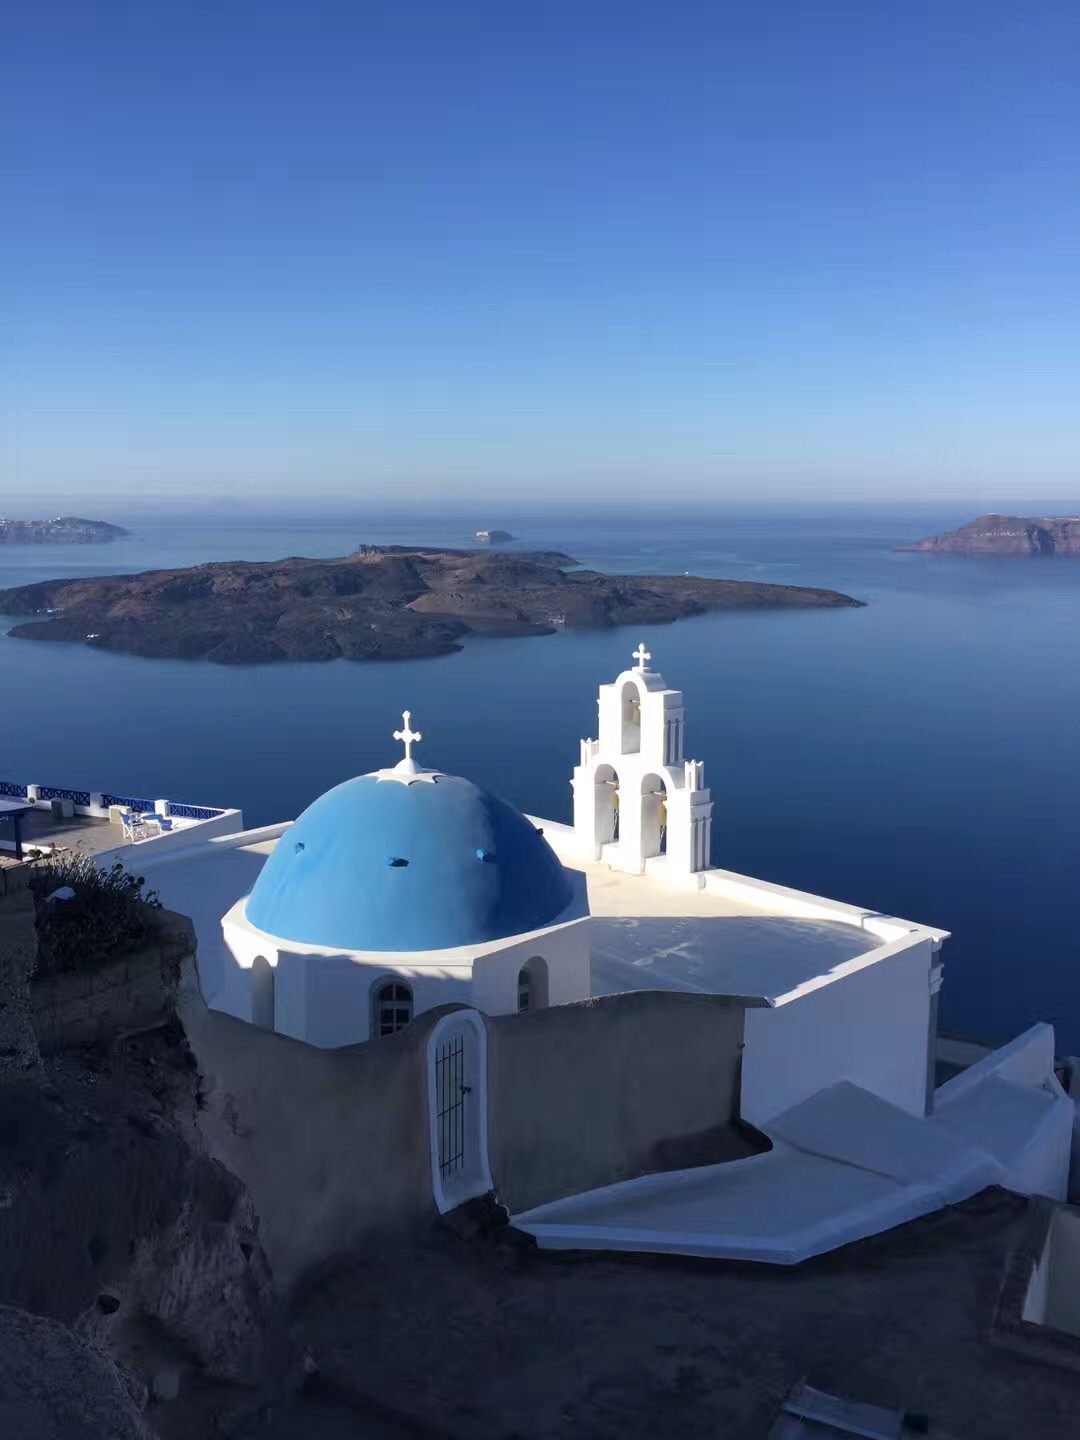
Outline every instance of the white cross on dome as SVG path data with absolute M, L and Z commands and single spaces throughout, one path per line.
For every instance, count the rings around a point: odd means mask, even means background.
M 405 750 L 405 760 L 412 760 L 412 745 L 422 740 L 421 732 L 414 732 L 411 728 L 411 713 L 408 709 L 402 712 L 403 729 L 394 731 L 392 738 L 404 744 Z

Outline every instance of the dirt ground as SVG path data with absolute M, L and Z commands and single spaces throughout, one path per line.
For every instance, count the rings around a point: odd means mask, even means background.
M 1026 1202 L 1003 1192 L 986 1192 L 974 1201 L 795 1269 L 651 1257 L 588 1256 L 535 1251 L 511 1236 L 463 1237 L 441 1229 L 351 1260 L 312 1288 L 292 1315 L 291 1344 L 318 1368 L 314 1399 L 297 1401 L 291 1430 L 253 1429 L 244 1438 L 332 1436 L 401 1440 L 410 1435 L 475 1440 L 545 1440 L 556 1436 L 595 1440 L 764 1440 L 783 1397 L 800 1378 L 845 1396 L 929 1414 L 932 1433 L 968 1440 L 1056 1440 L 1080 1433 L 1080 1374 L 1023 1363 L 986 1340 L 1005 1263 L 1021 1229 Z M 327 1405 L 325 1430 L 305 1427 L 305 1406 Z M 359 1430 L 332 1429 L 352 1405 Z

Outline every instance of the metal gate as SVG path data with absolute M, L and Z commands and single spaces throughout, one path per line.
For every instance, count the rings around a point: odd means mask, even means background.
M 437 1105 L 438 1155 L 439 1173 L 444 1182 L 463 1171 L 466 1159 L 466 1098 L 472 1088 L 465 1083 L 465 1035 L 460 1031 L 437 1048 L 435 1055 L 435 1073 Z
M 427 1046 L 428 1127 L 433 1191 L 439 1213 L 445 1213 L 471 1198 L 489 1193 L 493 1188 L 487 1141 L 487 1039 L 484 1019 L 476 1010 L 461 1010 L 442 1016 L 430 1033 Z

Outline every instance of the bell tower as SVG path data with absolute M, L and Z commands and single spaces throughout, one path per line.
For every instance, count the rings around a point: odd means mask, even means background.
M 598 687 L 598 739 L 582 739 L 580 762 L 573 773 L 574 827 L 580 853 L 586 858 L 606 861 L 616 869 L 639 873 L 651 868 L 701 884 L 696 878 L 710 865 L 712 806 L 710 791 L 705 787 L 703 762 L 684 759 L 685 715 L 682 692 L 668 688 L 659 672 L 646 667 L 652 657 L 642 643 L 633 654 L 634 667 L 621 673 L 613 683 Z

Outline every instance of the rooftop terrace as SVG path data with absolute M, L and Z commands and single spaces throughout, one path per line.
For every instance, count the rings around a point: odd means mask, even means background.
M 107 856 L 147 844 L 176 846 L 184 833 L 197 828 L 200 835 L 228 833 L 242 826 L 241 811 L 190 805 L 166 800 L 20 782 L 0 781 L 0 865 L 16 864 L 40 854 L 64 849 L 90 856 Z

